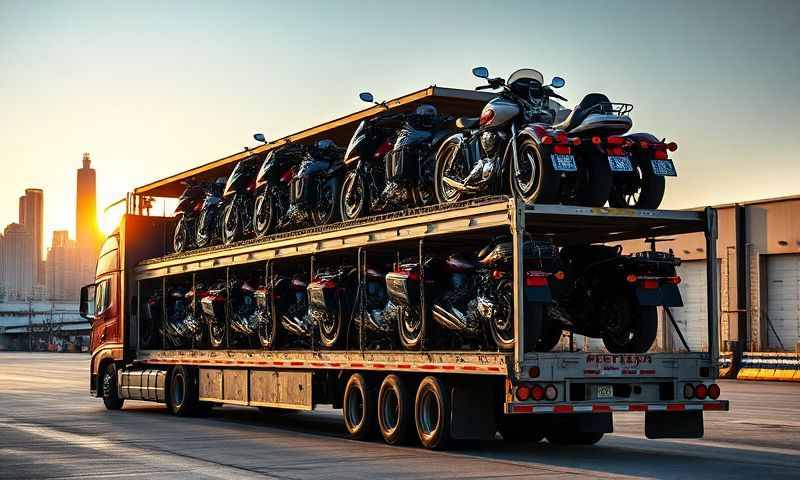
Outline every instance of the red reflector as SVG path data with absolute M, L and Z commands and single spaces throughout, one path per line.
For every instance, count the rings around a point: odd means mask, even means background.
M 663 150 L 654 150 L 653 155 L 654 159 L 664 160 L 668 159 L 667 151 Z
M 557 145 L 553 147 L 553 151 L 555 154 L 566 155 L 570 154 L 571 150 L 569 146 L 563 145 Z
M 521 401 L 525 401 L 529 399 L 530 397 L 530 388 L 526 386 L 522 385 L 523 386 L 519 386 L 516 390 L 516 398 Z
M 556 139 L 559 144 L 565 144 L 568 142 L 568 138 L 566 134 L 567 133 L 561 132 L 556 135 Z
M 531 398 L 536 401 L 542 400 L 544 396 L 544 389 L 539 385 L 534 385 L 531 390 Z
M 695 396 L 699 399 L 705 399 L 708 393 L 707 388 L 704 384 L 700 384 L 695 387 Z
M 719 398 L 721 391 L 720 392 L 720 387 L 716 384 L 710 384 L 707 390 L 707 393 L 708 397 L 715 400 Z
M 543 144 L 547 145 L 552 144 L 554 140 L 553 137 L 546 135 L 542 137 L 541 142 Z
M 626 276 L 626 281 L 630 283 L 635 283 L 639 280 L 638 279 L 637 275 L 633 274 L 630 274 Z
M 602 143 L 602 141 L 601 137 L 597 136 L 593 136 L 595 137 L 592 137 L 592 143 L 596 145 L 598 145 Z
M 665 282 L 672 285 L 677 285 L 681 283 L 681 277 L 679 276 L 673 276 L 671 277 L 667 277 L 665 278 Z
M 572 413 L 573 411 L 573 406 L 571 405 L 555 405 L 553 409 L 554 414 L 555 413 Z
M 547 278 L 542 272 L 527 272 L 526 274 L 525 285 L 529 287 L 539 287 L 548 285 Z
M 606 139 L 608 145 L 620 145 L 624 144 L 625 140 L 623 137 L 611 136 Z
M 658 280 L 652 279 L 645 279 L 643 282 L 643 287 L 646 289 L 655 289 L 659 287 L 659 283 Z

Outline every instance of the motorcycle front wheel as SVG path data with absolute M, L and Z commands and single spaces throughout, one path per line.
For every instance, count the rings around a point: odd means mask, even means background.
M 356 170 L 351 170 L 344 177 L 341 190 L 339 197 L 342 220 L 347 221 L 362 217 L 367 216 L 368 212 L 368 194 L 362 177 Z
M 200 215 L 197 221 L 196 227 L 195 242 L 198 248 L 206 247 L 212 243 L 213 231 L 215 220 L 209 210 L 203 210 Z
M 539 203 L 551 204 L 560 202 L 560 191 L 561 175 L 553 169 L 549 153 L 543 151 L 540 145 L 530 138 L 524 138 L 517 148 L 519 163 L 519 175 L 515 169 L 513 159 L 513 150 L 509 148 L 508 153 L 507 166 L 510 176 L 511 189 L 514 194 L 528 204 Z
M 326 179 L 315 178 L 314 181 L 316 188 L 316 202 L 311 208 L 311 214 L 312 220 L 315 226 L 327 225 L 335 222 L 339 220 L 339 191 L 340 181 L 338 177 L 331 177 Z
M 185 217 L 182 215 L 176 226 L 173 237 L 173 246 L 174 252 L 178 253 L 182 252 L 186 250 L 189 243 L 189 227 Z
M 261 344 L 265 349 L 270 350 L 274 349 L 277 345 L 278 333 L 278 328 L 277 323 L 269 311 L 262 315 L 262 319 L 258 324 L 257 331 L 258 337 Z
M 409 306 L 401 306 L 398 318 L 398 331 L 400 342 L 404 349 L 409 350 L 416 350 L 420 349 L 426 333 L 426 326 L 419 312 L 413 309 Z
M 665 191 L 665 180 L 663 176 L 655 175 L 648 160 L 634 162 L 634 172 L 619 175 L 614 178 L 609 197 L 609 206 L 617 208 L 657 209 L 660 205 Z
M 254 207 L 253 224 L 253 229 L 257 237 L 262 237 L 272 233 L 275 227 L 277 218 L 274 197 L 265 191 L 256 198 Z
M 334 312 L 329 312 L 320 319 L 319 326 L 320 342 L 324 348 L 333 349 L 340 343 L 343 320 L 343 309 L 340 301 L 337 310 Z
M 464 196 L 463 192 L 448 184 L 445 179 L 450 178 L 459 182 L 463 182 L 467 177 L 470 172 L 466 164 L 466 159 L 463 158 L 464 152 L 459 141 L 455 140 L 451 140 L 444 143 L 437 152 L 434 171 L 434 190 L 437 203 L 454 203 L 462 200 Z
M 240 239 L 242 235 L 242 223 L 240 213 L 236 203 L 232 202 L 225 206 L 223 214 L 222 235 L 224 244 L 229 245 Z
M 619 296 L 612 300 L 607 311 L 609 312 L 603 331 L 602 338 L 605 346 L 610 353 L 644 353 L 649 350 L 656 338 L 658 323 L 657 306 L 640 306 L 632 299 L 623 296 Z
M 209 335 L 211 346 L 214 348 L 219 348 L 225 343 L 226 331 L 226 325 L 216 321 L 215 321 L 209 325 Z

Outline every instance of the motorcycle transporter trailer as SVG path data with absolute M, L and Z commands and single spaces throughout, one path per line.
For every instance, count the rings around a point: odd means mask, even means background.
M 703 411 L 728 411 L 729 402 L 706 394 L 693 395 L 697 385 L 707 392 L 718 373 L 717 278 L 708 272 L 708 351 L 630 354 L 574 351 L 572 344 L 563 351 L 535 352 L 525 341 L 522 241 L 527 235 L 548 236 L 560 244 L 611 242 L 690 233 L 704 235 L 708 262 L 716 260 L 716 210 L 682 211 L 593 208 L 555 205 L 526 205 L 513 198 L 492 197 L 393 213 L 201 250 L 157 257 L 164 249 L 170 218 L 125 214 L 116 233 L 108 238 L 99 258 L 96 283 L 82 289 L 82 313 L 92 320 L 91 392 L 112 408 L 120 408 L 125 399 L 165 402 L 176 415 L 198 414 L 220 404 L 312 411 L 317 404 L 330 404 L 343 410 L 346 427 L 353 438 L 366 438 L 380 431 L 388 443 L 396 443 L 409 436 L 417 436 L 426 448 L 443 448 L 450 439 L 493 439 L 498 431 L 508 441 L 536 441 L 545 436 L 552 442 L 568 444 L 593 444 L 613 429 L 612 416 L 614 412 L 643 412 L 647 438 L 697 438 L 703 436 Z M 368 350 L 363 341 L 349 350 L 327 350 L 315 347 L 269 351 L 261 348 L 165 348 L 143 348 L 139 340 L 142 285 L 160 284 L 164 294 L 171 277 L 202 275 L 212 269 L 227 276 L 231 269 L 266 265 L 295 257 L 311 258 L 345 253 L 354 257 L 402 246 L 419 252 L 438 243 L 485 242 L 501 233 L 512 235 L 514 256 L 514 313 L 516 345 L 513 351 L 428 351 Z M 389 394 L 378 397 L 378 388 L 387 382 Z M 87 299 L 92 297 L 100 310 L 92 313 Z

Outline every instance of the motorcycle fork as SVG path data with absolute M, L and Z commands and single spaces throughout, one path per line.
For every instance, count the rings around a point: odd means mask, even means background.
M 511 137 L 509 141 L 512 142 L 512 156 L 514 172 L 516 178 L 519 178 L 521 174 L 519 163 L 519 159 L 518 155 L 516 139 L 517 136 L 516 127 L 513 121 L 511 124 Z

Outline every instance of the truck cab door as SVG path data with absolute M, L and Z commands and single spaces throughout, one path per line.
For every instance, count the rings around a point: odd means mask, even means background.
M 83 297 L 82 300 L 82 310 L 93 310 L 90 320 L 92 324 L 91 343 L 91 350 L 93 351 L 98 347 L 105 343 L 114 343 L 119 342 L 119 323 L 114 298 L 116 275 L 112 274 L 100 279 L 94 286 L 94 301 L 92 306 L 88 305 L 89 301 L 88 296 L 89 292 L 86 293 L 87 299 L 87 306 L 83 307 Z

